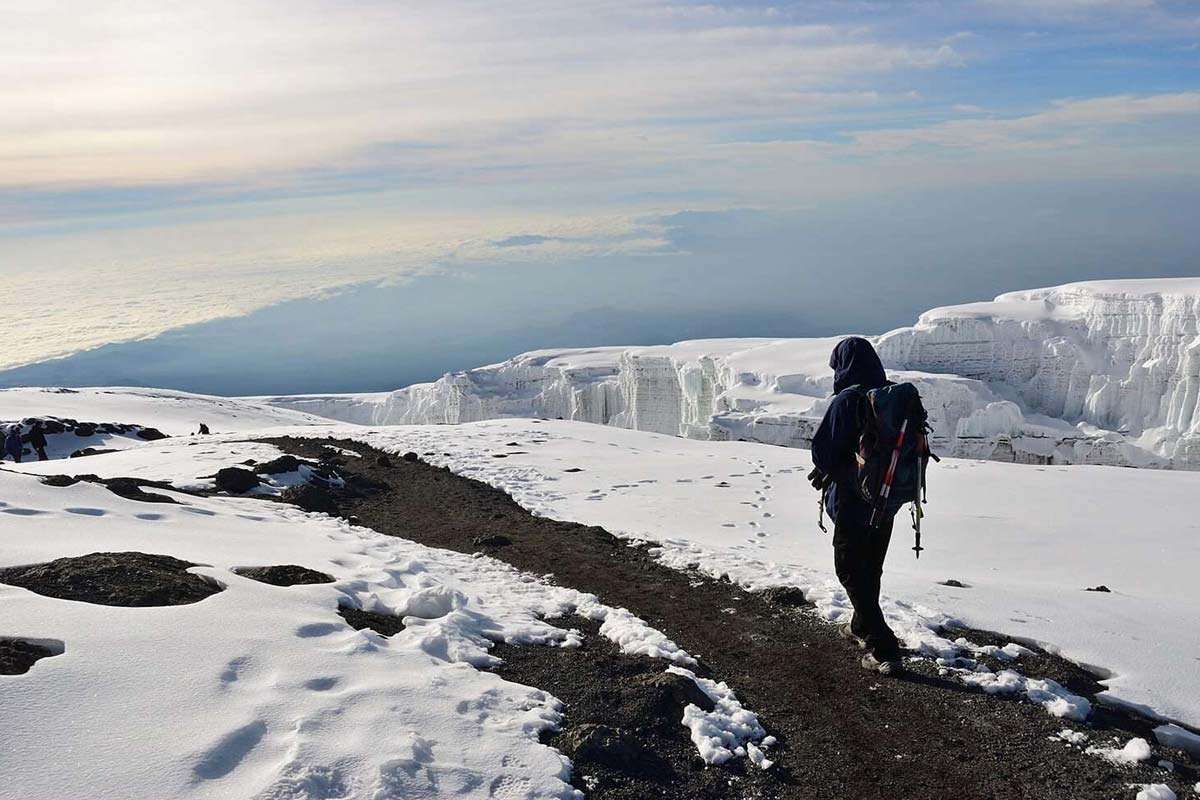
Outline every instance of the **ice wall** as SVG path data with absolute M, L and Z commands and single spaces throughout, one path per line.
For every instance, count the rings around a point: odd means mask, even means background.
M 1200 468 L 1200 336 L 1200 279 L 1081 284 L 1002 295 L 992 302 L 936 309 L 922 315 L 918 323 L 875 340 L 893 378 L 917 383 L 930 415 L 935 450 L 950 455 L 1032 463 L 1081 463 Z M 667 346 L 538 351 L 385 394 L 272 398 L 271 403 L 337 419 L 368 424 L 459 423 L 508 416 L 563 418 L 702 439 L 753 441 L 808 448 L 833 386 L 827 357 L 840 337 L 817 339 L 734 339 L 689 341 Z
M 1071 449 L 1096 451 L 1085 459 L 1119 463 L 1135 460 L 1139 449 L 1185 468 L 1200 468 L 1200 293 L 1200 278 L 1083 283 L 1000 295 L 992 302 L 935 309 L 923 314 L 916 325 L 887 334 L 877 344 L 888 366 L 954 373 L 984 381 L 1027 411 L 1076 425 L 1086 435 L 1071 442 Z

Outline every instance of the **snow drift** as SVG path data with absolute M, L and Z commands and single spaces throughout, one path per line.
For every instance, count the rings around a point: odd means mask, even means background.
M 1199 278 L 1085 283 L 1001 295 L 992 302 L 940 308 L 922 314 L 916 325 L 873 338 L 894 378 L 916 382 L 930 413 L 934 445 L 942 454 L 1027 463 L 1075 463 L 1200 468 L 1200 282 Z M 273 405 L 363 425 L 461 423 L 500 417 L 531 416 L 570 419 L 707 440 L 742 440 L 808 448 L 833 384 L 827 356 L 839 337 L 808 339 L 733 339 L 688 341 L 667 346 L 540 350 L 389 393 L 268 398 Z

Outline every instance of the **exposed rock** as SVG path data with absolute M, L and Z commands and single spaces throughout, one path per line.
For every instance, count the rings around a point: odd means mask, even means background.
M 419 461 L 419 455 L 415 452 L 410 451 L 403 454 L 402 458 L 406 461 L 411 462 L 415 462 Z
M 393 614 L 385 614 L 357 609 L 347 606 L 339 606 L 338 612 L 349 625 L 357 630 L 370 629 L 385 637 L 389 637 L 403 630 L 404 626 L 401 617 Z
M 154 441 L 168 438 L 168 436 L 156 428 L 148 427 L 137 431 L 136 436 L 141 439 L 148 441 Z
M 303 462 L 294 456 L 285 454 L 279 457 L 263 463 L 255 467 L 254 472 L 261 475 L 272 475 L 296 471 Z
M 970 588 L 969 585 L 955 579 L 949 579 L 939 582 L 940 585 L 953 588 Z
M 771 587 L 760 592 L 759 595 L 768 602 L 776 605 L 795 608 L 804 606 L 808 603 L 802 590 L 797 587 L 789 586 L 781 586 L 777 587 Z
M 260 485 L 262 481 L 255 473 L 240 467 L 227 467 L 219 470 L 215 477 L 215 485 L 218 490 L 232 494 L 242 494 Z
M 44 485 L 59 488 L 64 488 L 75 484 L 81 481 L 79 477 L 62 474 L 43 476 L 39 481 Z
M 339 509 L 337 500 L 331 491 L 327 488 L 310 484 L 303 484 L 285 489 L 280 496 L 282 500 L 295 505 L 306 511 L 336 515 Z
M 584 724 L 568 729 L 555 741 L 562 751 L 574 760 L 590 761 L 622 771 L 636 771 L 642 768 L 646 759 L 636 738 L 630 733 L 624 730 L 596 724 Z
M 498 534 L 474 538 L 472 543 L 475 547 L 492 548 L 498 548 L 513 544 L 512 540 L 506 536 Z
M 376 459 L 376 465 L 381 467 L 388 468 L 392 466 L 391 462 L 389 458 L 386 454 L 380 454 Z
M 233 569 L 236 574 L 267 584 L 284 587 L 298 585 L 331 583 L 335 580 L 333 576 L 300 565 L 281 565 L 250 567 L 241 567 Z
M 639 697 L 648 710 L 647 716 L 677 723 L 682 719 L 683 711 L 688 705 L 695 705 L 705 712 L 715 710 L 715 704 L 691 678 L 666 671 L 639 675 L 632 678 L 631 683 L 636 690 L 640 690 Z
M 17 675 L 27 673 L 34 663 L 40 659 L 60 654 L 62 650 L 56 651 L 42 645 L 19 639 L 0 637 L 0 675 Z
M 0 569 L 0 583 L 18 586 L 48 597 L 107 605 L 138 607 L 190 604 L 201 600 L 224 589 L 215 580 L 185 571 L 196 564 L 168 556 L 135 552 L 101 552 L 75 557 L 61 558 L 50 562 Z
M 72 451 L 69 455 L 69 458 L 77 458 L 116 452 L 114 449 L 98 448 L 86 447 Z
M 74 434 L 79 437 L 84 438 L 90 437 L 95 435 L 96 429 L 94 425 L 89 423 L 81 423 L 74 428 Z
M 1086 588 L 1085 591 L 1103 593 L 1111 593 L 1111 589 L 1105 585 L 1101 584 L 1101 585 Z
M 147 481 L 135 478 L 121 477 L 102 479 L 90 476 L 76 476 L 82 480 L 88 480 L 104 485 L 113 493 L 123 498 L 143 502 L 176 504 L 175 500 L 168 496 L 143 490 L 142 486 L 152 486 L 158 488 L 172 488 L 169 484 L 155 481 Z

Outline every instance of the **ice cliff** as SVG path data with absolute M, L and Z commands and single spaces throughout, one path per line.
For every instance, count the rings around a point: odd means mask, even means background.
M 922 315 L 915 325 L 874 338 L 893 378 L 917 383 L 932 420 L 934 448 L 947 455 L 1036 463 L 1089 463 L 1200 468 L 1200 282 L 1200 278 L 1084 283 L 1004 294 L 993 301 L 934 309 Z M 271 403 L 337 419 L 367 424 L 456 423 L 510 416 L 558 417 L 703 439 L 740 439 L 807 448 L 833 385 L 827 358 L 838 337 L 819 339 L 734 339 L 689 341 L 667 346 L 542 350 L 384 394 L 274 397 Z

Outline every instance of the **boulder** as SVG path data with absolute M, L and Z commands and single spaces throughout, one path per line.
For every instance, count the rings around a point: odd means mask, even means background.
M 260 485 L 262 481 L 255 473 L 240 467 L 228 467 L 220 469 L 216 474 L 215 479 L 216 488 L 220 491 L 232 494 L 242 494 Z
M 168 556 L 135 552 L 98 552 L 82 556 L 62 558 L 44 563 L 0 569 L 0 583 L 21 587 L 44 596 L 104 605 L 138 607 L 176 605 L 195 603 L 225 588 L 213 579 L 188 572 L 195 564 Z

